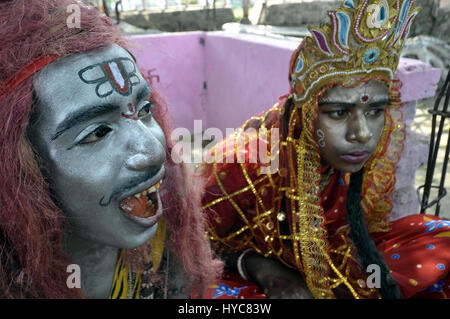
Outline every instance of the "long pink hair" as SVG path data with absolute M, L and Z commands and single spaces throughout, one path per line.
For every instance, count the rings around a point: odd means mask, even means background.
M 26 130 L 32 109 L 32 76 L 24 81 L 14 90 L 0 99 L 0 298 L 74 298 L 83 297 L 79 289 L 68 289 L 66 283 L 67 277 L 66 266 L 71 263 L 62 248 L 61 241 L 65 225 L 63 214 L 50 197 L 49 188 L 42 174 L 26 136 Z M 20 68 L 38 57 L 51 54 L 62 56 L 86 51 L 115 43 L 122 46 L 126 44 L 119 31 L 108 18 L 101 15 L 97 9 L 85 6 L 80 2 L 69 0 L 17 0 L 0 3 L 0 84 Z M 200 205 L 199 182 L 184 164 L 174 164 L 167 155 L 166 170 L 167 178 L 161 189 L 163 203 L 171 203 L 166 209 L 169 232 L 169 248 L 178 259 L 193 287 L 200 290 L 213 282 L 220 274 L 222 263 L 214 258 L 206 237 Z M 167 108 L 156 93 L 152 98 L 157 105 L 155 117 L 168 137 L 170 130 Z M 81 12 L 81 28 L 67 28 L 68 15 L 67 7 L 71 4 L 78 4 Z M 167 152 L 172 148 L 169 141 Z

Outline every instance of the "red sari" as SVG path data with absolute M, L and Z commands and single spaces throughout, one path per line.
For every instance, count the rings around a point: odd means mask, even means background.
M 391 231 L 384 233 L 374 233 L 372 236 L 379 250 L 383 254 L 384 260 L 391 272 L 405 298 L 447 298 L 450 294 L 450 277 L 447 272 L 450 267 L 450 221 L 446 221 L 434 216 L 419 214 L 414 214 L 392 222 Z M 348 187 L 348 177 L 337 172 L 321 198 L 321 202 L 326 208 L 325 216 L 331 248 L 340 251 L 348 247 L 345 243 L 350 242 L 347 221 L 347 212 L 345 208 L 345 197 Z M 233 273 L 226 272 L 218 284 L 208 289 L 203 298 L 209 299 L 261 299 L 265 297 L 260 288 L 254 284 Z M 357 265 L 350 265 L 351 272 L 357 284 L 363 284 L 366 280 L 366 276 L 356 258 L 354 261 Z M 337 253 L 333 258 L 336 263 L 342 263 L 342 259 Z M 378 297 L 369 293 L 366 297 Z M 345 291 L 341 296 L 346 297 Z
M 402 293 L 405 298 L 445 298 L 450 297 L 450 278 L 447 273 L 450 268 L 450 221 L 446 221 L 434 216 L 419 214 L 413 214 L 391 222 L 391 230 L 387 232 L 373 233 L 372 236 L 378 249 L 383 255 L 385 263 L 391 271 L 392 276 L 397 282 Z M 339 182 L 328 187 L 321 200 L 326 210 L 327 227 L 330 239 L 336 234 L 336 230 L 348 227 L 346 221 L 347 213 L 344 200 L 348 185 L 348 179 L 340 178 Z

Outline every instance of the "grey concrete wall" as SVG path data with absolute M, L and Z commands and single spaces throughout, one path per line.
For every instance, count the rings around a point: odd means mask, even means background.
M 215 14 L 212 9 L 207 10 L 199 9 L 180 10 L 178 11 L 171 10 L 161 11 L 135 11 L 125 12 L 121 14 L 121 19 L 130 24 L 143 29 L 154 29 L 162 31 L 171 32 L 194 31 L 199 30 L 206 31 L 215 29 L 220 31 L 222 24 L 230 22 L 234 22 L 235 18 L 233 12 L 230 8 L 216 8 Z
M 442 6 L 436 11 L 436 8 L 433 7 L 433 0 L 416 0 L 416 5 L 422 9 L 411 26 L 410 30 L 409 37 L 412 37 L 420 35 L 428 35 L 439 38 L 445 42 L 450 43 L 450 5 Z
M 299 26 L 307 24 L 312 24 L 317 25 L 327 20 L 327 11 L 338 8 L 341 2 L 339 1 L 321 1 L 317 2 L 311 2 L 293 3 L 277 4 L 271 5 L 266 8 L 265 16 L 262 24 L 278 26 Z
M 298 2 L 279 4 L 271 4 L 270 1 L 268 7 L 264 9 L 260 23 L 262 24 L 278 26 L 300 26 L 308 24 L 318 25 L 322 22 L 328 22 L 327 11 L 338 8 L 342 1 L 326 1 Z M 450 44 L 450 6 L 441 7 L 436 11 L 433 7 L 433 0 L 416 0 L 417 6 L 421 7 L 421 11 L 417 17 L 411 27 L 409 37 L 413 37 L 419 35 L 427 35 L 434 36 Z

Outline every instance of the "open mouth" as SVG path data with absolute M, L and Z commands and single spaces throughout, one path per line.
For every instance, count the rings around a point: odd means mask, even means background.
M 161 179 L 159 182 L 145 190 L 128 197 L 122 200 L 119 205 L 120 209 L 125 212 L 131 215 L 141 218 L 149 218 L 156 215 L 158 213 L 159 205 L 158 194 L 158 190 L 161 184 Z

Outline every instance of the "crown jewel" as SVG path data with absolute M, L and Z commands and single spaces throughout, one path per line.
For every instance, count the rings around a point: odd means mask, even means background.
M 313 94 L 319 89 L 339 78 L 343 81 L 351 82 L 354 76 L 371 73 L 375 76 L 380 75 L 387 76 L 392 79 L 397 67 L 402 47 L 409 31 L 410 26 L 419 9 L 415 7 L 413 0 L 344 0 L 339 9 L 327 12 L 331 23 L 325 24 L 320 27 L 308 26 L 311 35 L 305 38 L 297 52 L 291 76 L 291 85 L 294 90 L 293 96 L 295 101 L 302 101 Z

